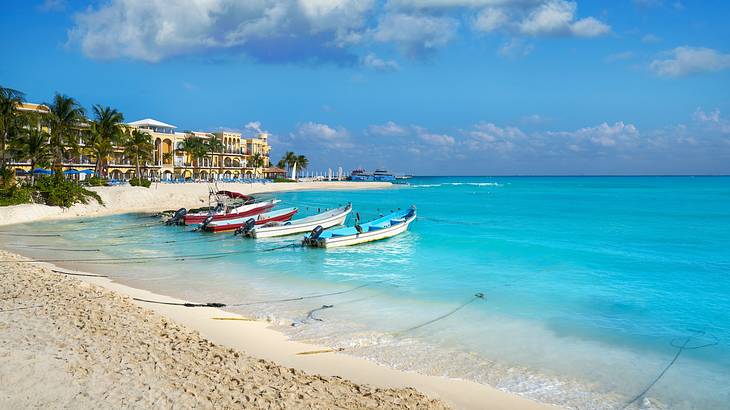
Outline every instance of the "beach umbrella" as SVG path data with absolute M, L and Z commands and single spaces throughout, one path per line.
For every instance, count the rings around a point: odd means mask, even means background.
M 65 175 L 78 175 L 80 173 L 79 171 L 74 169 L 70 169 L 70 170 L 63 171 Z
M 40 168 L 37 168 L 33 170 L 32 173 L 36 174 L 49 175 L 53 174 L 53 171 Z
M 90 170 L 86 169 L 88 170 L 84 170 L 77 172 L 80 174 L 93 175 L 94 173 L 94 171 Z

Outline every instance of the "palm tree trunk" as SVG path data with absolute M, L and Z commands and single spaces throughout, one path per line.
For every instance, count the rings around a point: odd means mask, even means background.
M 138 180 L 138 183 L 139 181 L 141 186 L 141 179 L 142 181 L 140 170 L 139 156 L 139 152 L 138 151 L 136 158 L 136 176 Z

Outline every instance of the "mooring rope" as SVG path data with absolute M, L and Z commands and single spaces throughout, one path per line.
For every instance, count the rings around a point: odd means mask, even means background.
M 394 336 L 399 336 L 421 328 L 425 327 L 438 321 L 446 318 L 454 314 L 468 305 L 480 299 L 485 300 L 485 295 L 482 293 L 476 293 L 474 296 L 465 302 L 448 312 L 435 318 L 422 323 L 400 331 L 393 333 Z
M 720 341 L 713 335 L 708 335 L 712 337 L 713 341 L 712 342 L 697 346 L 688 346 L 692 339 L 698 337 L 704 336 L 707 334 L 704 331 L 690 330 L 694 335 L 687 337 L 682 345 L 678 345 L 675 343 L 677 339 L 673 339 L 670 343 L 671 346 L 677 348 L 677 351 L 672 359 L 650 383 L 643 390 L 620 408 L 623 410 L 627 408 L 645 396 L 677 361 L 682 353 L 686 350 L 694 350 L 717 345 Z
M 72 272 L 64 271 L 53 269 L 51 269 L 51 271 L 56 273 L 61 274 L 72 276 L 94 277 L 101 277 L 106 278 L 110 276 L 104 275 L 90 274 L 84 273 Z
M 18 260 L 10 259 L 0 260 L 0 263 L 45 263 L 68 262 L 100 263 L 109 262 L 143 261 L 158 260 L 199 260 L 214 259 L 231 255 L 262 252 L 267 252 L 289 248 L 301 247 L 301 245 L 296 243 L 291 243 L 286 245 L 265 249 L 251 249 L 235 251 L 207 253 L 198 254 L 182 255 L 146 256 L 120 258 L 91 258 L 69 259 L 48 259 L 26 260 Z

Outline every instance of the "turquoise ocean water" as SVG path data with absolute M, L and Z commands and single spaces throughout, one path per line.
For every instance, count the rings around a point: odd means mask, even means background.
M 714 409 L 727 408 L 730 396 L 730 177 L 421 177 L 389 190 L 306 192 L 276 194 L 284 206 L 300 206 L 303 216 L 350 201 L 365 221 L 393 209 L 416 204 L 419 217 L 408 233 L 384 242 L 332 250 L 292 248 L 261 252 L 296 241 L 297 237 L 254 240 L 187 232 L 185 228 L 156 226 L 153 219 L 138 214 L 40 223 L 4 229 L 13 231 L 59 233 L 59 237 L 16 237 L 0 234 L 0 242 L 8 249 L 31 256 L 69 260 L 58 265 L 110 274 L 119 282 L 195 301 L 246 303 L 229 310 L 269 319 L 292 338 L 346 348 L 348 352 L 398 368 L 474 380 L 542 401 L 577 408 L 621 408 L 648 387 L 677 354 L 677 346 L 686 345 L 676 361 L 633 407 Z M 77 261 L 107 257 L 184 255 L 240 251 L 218 259 L 155 260 L 144 263 L 105 263 Z M 340 292 L 333 295 L 282 302 L 276 300 Z M 418 327 L 467 303 L 463 308 L 440 320 Z M 484 292 L 487 300 L 473 299 L 475 292 Z

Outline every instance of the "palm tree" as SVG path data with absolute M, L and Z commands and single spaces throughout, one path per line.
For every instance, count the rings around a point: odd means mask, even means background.
M 136 171 L 135 176 L 141 183 L 142 177 L 140 166 L 140 161 L 145 162 L 151 159 L 154 147 L 150 139 L 150 135 L 136 129 L 129 133 L 125 142 L 125 155 L 126 155 L 134 160 L 136 164 Z
M 295 153 L 290 151 L 287 151 L 281 159 L 278 164 L 278 166 L 282 168 L 286 168 L 287 170 L 291 170 L 291 169 L 296 161 L 297 163 L 297 157 Z
M 199 159 L 204 157 L 207 153 L 207 148 L 202 139 L 198 137 L 191 133 L 189 133 L 184 139 L 182 143 L 181 150 L 185 152 L 190 158 L 193 169 L 198 168 Z
M 15 147 L 14 151 L 19 158 L 30 161 L 31 175 L 31 185 L 35 184 L 34 174 L 32 171 L 39 165 L 47 165 L 51 158 L 51 150 L 48 144 L 49 134 L 45 131 L 36 127 L 29 127 L 14 143 Z
M 84 109 L 80 106 L 76 100 L 68 96 L 56 93 L 52 104 L 47 104 L 50 109 L 50 124 L 51 128 L 50 137 L 50 142 L 52 157 L 52 165 L 59 177 L 62 173 L 62 165 L 65 158 L 65 154 L 69 151 L 75 151 L 78 147 L 78 139 L 75 132 L 84 118 Z
M 258 168 L 260 168 L 264 166 L 264 157 L 259 153 L 257 153 L 252 156 L 251 161 L 251 166 L 254 167 L 254 174 L 258 176 Z
M 221 139 L 215 135 L 212 135 L 208 140 L 206 146 L 207 150 L 211 155 L 211 167 L 213 166 L 215 153 L 221 153 L 224 149 L 224 145 Z M 222 162 L 222 157 L 220 162 L 219 160 L 219 167 L 221 170 L 223 165 Z
M 308 159 L 303 155 L 299 155 L 298 157 L 297 155 L 296 161 L 298 168 L 302 170 L 306 169 L 309 163 Z
M 89 138 L 86 144 L 86 147 L 89 152 L 95 159 L 95 173 L 100 177 L 106 175 L 105 170 L 108 163 L 108 159 L 114 154 L 114 145 L 110 139 L 104 138 L 102 133 L 98 129 L 97 122 L 92 122 L 89 133 Z
M 19 130 L 19 120 L 20 114 L 17 109 L 17 106 L 22 103 L 24 96 L 22 92 L 13 89 L 0 86 L 0 169 L 5 169 L 5 163 L 6 145 Z

